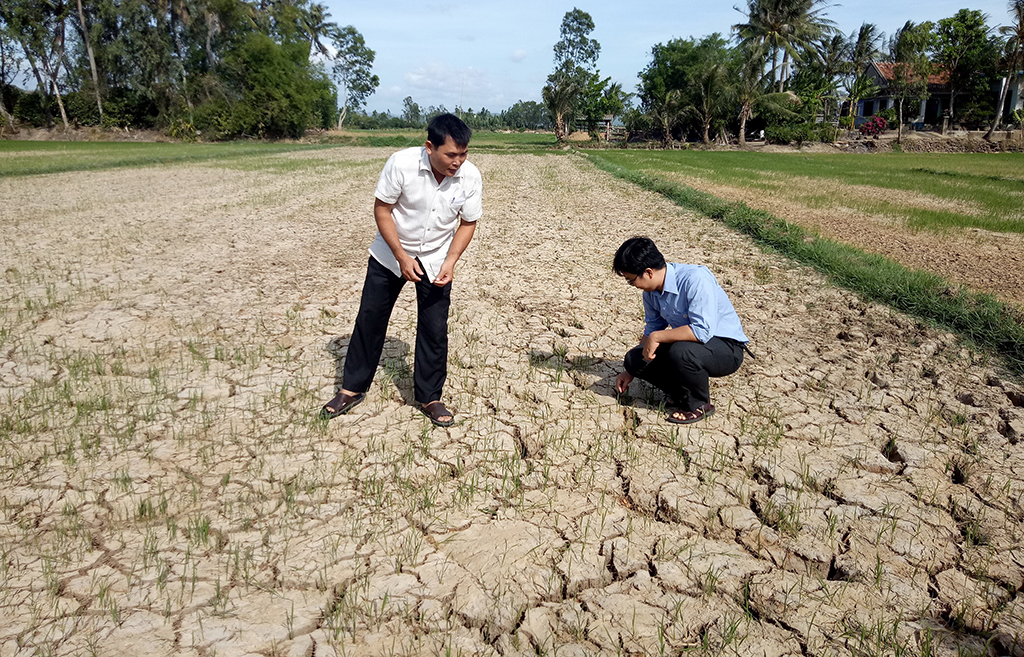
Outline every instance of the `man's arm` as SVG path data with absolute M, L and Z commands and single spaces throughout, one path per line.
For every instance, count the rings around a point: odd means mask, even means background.
M 655 331 L 644 337 L 642 344 L 643 348 L 643 355 L 644 359 L 649 361 L 653 359 L 656 350 L 659 344 L 683 341 L 696 342 L 700 342 L 689 325 L 685 325 L 679 327 Z
M 476 222 L 470 222 L 462 220 L 456 231 L 445 260 L 440 269 L 439 276 L 435 279 L 434 284 L 438 286 L 443 286 L 452 281 L 455 265 L 462 254 L 468 246 L 475 232 Z
M 403 277 L 408 281 L 418 282 L 423 272 L 416 260 L 407 254 L 401 245 L 391 212 L 394 204 L 388 204 L 375 197 L 374 210 L 374 216 L 378 230 L 397 260 Z

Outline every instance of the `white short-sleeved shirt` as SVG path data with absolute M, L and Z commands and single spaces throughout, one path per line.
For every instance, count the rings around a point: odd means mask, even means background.
M 414 147 L 394 153 L 384 166 L 375 191 L 375 197 L 385 203 L 393 204 L 392 215 L 402 247 L 411 256 L 419 259 L 429 280 L 436 279 L 447 254 L 460 221 L 475 222 L 482 216 L 482 180 L 479 170 L 468 161 L 464 162 L 455 175 L 445 178 L 438 184 L 432 170 L 425 147 Z M 396 275 L 401 277 L 401 269 L 393 253 L 379 232 L 369 250 L 370 255 Z

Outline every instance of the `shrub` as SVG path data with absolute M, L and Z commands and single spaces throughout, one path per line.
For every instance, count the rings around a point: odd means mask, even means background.
M 37 91 L 33 91 L 20 96 L 15 106 L 14 116 L 18 122 L 34 127 L 45 127 L 49 125 L 51 121 L 44 106 L 44 101 L 42 95 Z
M 885 119 L 887 123 L 887 129 L 897 129 L 898 118 L 896 108 L 888 108 L 879 112 L 875 115 Z
M 883 117 L 879 115 L 873 116 L 860 126 L 859 130 L 863 135 L 876 136 L 884 132 L 887 128 L 888 121 Z

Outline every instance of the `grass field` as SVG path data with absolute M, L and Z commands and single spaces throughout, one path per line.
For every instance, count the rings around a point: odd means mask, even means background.
M 725 185 L 738 185 L 767 192 L 782 190 L 788 197 L 818 208 L 850 207 L 868 213 L 884 214 L 904 219 L 908 228 L 941 229 L 973 227 L 1002 232 L 1024 233 L 1024 154 L 783 154 L 748 152 L 654 151 L 624 151 L 608 150 L 599 152 L 602 159 L 627 169 L 654 174 L 672 174 Z M 950 202 L 951 209 L 908 207 L 895 202 L 903 194 L 919 194 Z M 836 194 L 836 183 L 845 186 L 867 186 L 888 190 L 892 195 L 867 195 L 862 193 Z M 977 212 L 965 213 L 954 209 L 964 204 L 977 208 Z

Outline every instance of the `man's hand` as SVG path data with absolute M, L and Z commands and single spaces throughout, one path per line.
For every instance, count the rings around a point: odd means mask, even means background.
M 400 269 L 403 277 L 408 281 L 417 282 L 421 280 L 421 277 L 424 273 L 420 267 L 419 263 L 413 258 L 403 253 L 404 257 L 399 260 Z
M 438 275 L 433 283 L 435 286 L 442 287 L 452 281 L 454 271 L 455 263 L 446 259 L 441 267 Z
M 615 386 L 616 391 L 621 394 L 626 392 L 630 384 L 635 378 L 627 372 L 622 372 L 617 376 Z
M 643 357 L 645 361 L 650 361 L 654 359 L 656 350 L 661 343 L 659 340 L 660 331 L 655 331 L 644 337 L 641 345 L 643 349 Z

